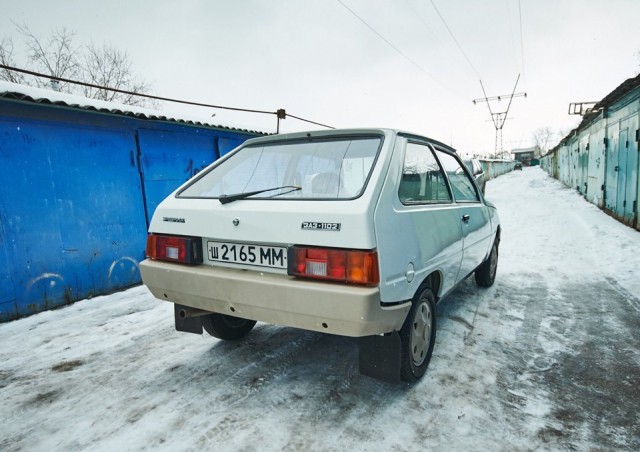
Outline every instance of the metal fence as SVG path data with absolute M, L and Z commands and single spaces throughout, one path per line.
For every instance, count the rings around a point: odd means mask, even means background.
M 507 173 L 513 171 L 515 163 L 515 161 L 511 160 L 484 159 L 483 159 L 480 162 L 482 166 L 485 173 L 486 180 L 488 180 L 499 177 L 499 176 Z

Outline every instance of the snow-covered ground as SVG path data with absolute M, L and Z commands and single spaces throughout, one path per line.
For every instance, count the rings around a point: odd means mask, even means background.
M 640 450 L 640 234 L 610 218 L 537 168 L 527 168 L 488 182 L 487 193 L 500 210 L 503 226 L 497 284 L 484 290 L 468 280 L 438 307 L 436 348 L 425 378 L 413 385 L 388 385 L 357 374 L 357 343 L 351 339 L 261 324 L 243 341 L 232 343 L 174 331 L 172 304 L 155 300 L 144 287 L 79 302 L 69 307 L 0 325 L 0 450 L 116 451 L 135 450 L 383 450 Z

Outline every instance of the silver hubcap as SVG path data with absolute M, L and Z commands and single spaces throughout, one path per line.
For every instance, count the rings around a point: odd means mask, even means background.
M 414 365 L 419 366 L 424 362 L 429 348 L 431 337 L 432 314 L 429 303 L 422 300 L 416 311 L 413 323 L 411 340 L 412 350 L 412 356 Z

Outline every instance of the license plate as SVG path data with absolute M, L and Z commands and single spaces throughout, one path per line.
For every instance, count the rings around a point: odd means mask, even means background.
M 287 249 L 284 247 L 275 247 L 269 246 L 223 242 L 207 241 L 208 258 L 210 261 L 250 265 L 256 266 L 285 269 L 287 268 Z

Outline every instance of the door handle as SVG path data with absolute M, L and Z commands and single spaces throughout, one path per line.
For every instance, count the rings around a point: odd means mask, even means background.
M 466 214 L 462 216 L 462 220 L 464 223 L 468 223 L 470 219 L 470 216 L 467 214 Z

